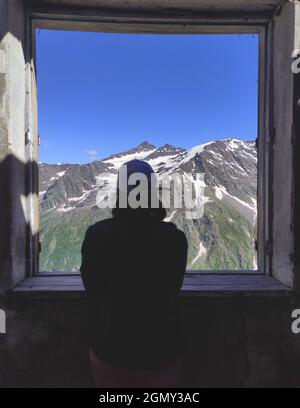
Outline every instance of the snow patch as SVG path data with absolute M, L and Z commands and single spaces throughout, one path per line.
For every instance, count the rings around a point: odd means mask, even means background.
M 152 159 L 146 160 L 153 168 L 156 171 L 157 168 L 161 166 L 159 165 L 163 165 L 166 167 L 164 168 L 169 167 L 173 165 L 172 160 L 173 158 L 174 160 L 174 155 L 165 155 L 167 156 L 162 156 Z
M 196 256 L 193 260 L 191 264 L 191 265 L 195 264 L 195 263 L 201 256 L 205 255 L 207 250 L 206 249 L 203 245 L 202 242 L 200 242 L 198 254 Z
M 61 208 L 60 206 L 57 210 L 58 212 L 62 212 L 64 213 L 69 211 L 75 209 L 75 207 L 69 207 L 62 206 Z
M 154 149 L 150 150 L 138 152 L 137 152 L 130 154 L 125 154 L 120 157 L 105 160 L 102 162 L 110 164 L 117 170 L 125 163 L 131 160 L 136 159 L 142 160 L 147 156 L 151 154 L 156 150 L 158 149 Z
M 254 225 L 256 221 L 257 212 L 257 208 L 256 205 L 251 205 L 248 203 L 242 200 L 237 197 L 230 194 L 225 187 L 221 186 L 223 187 L 217 187 L 220 189 L 224 199 L 228 198 L 227 199 L 230 204 L 239 212 L 246 213 L 244 212 L 248 213 L 249 217 L 250 217 L 253 224 Z M 233 204 L 236 203 L 237 207 Z M 254 199 L 252 197 L 252 203 Z
M 188 150 L 184 158 L 181 162 L 180 164 L 183 164 L 187 162 L 196 156 L 196 154 L 202 153 L 205 147 L 215 142 L 212 141 L 207 143 L 199 145 L 198 145 Z
M 253 257 L 253 270 L 257 270 L 258 268 L 257 260 L 257 256 L 255 254 Z
M 232 150 L 238 149 L 240 148 L 242 144 L 244 144 L 243 142 L 237 139 L 229 139 L 227 142 L 228 146 L 232 149 L 234 149 Z
M 223 197 L 222 189 L 220 187 L 216 186 L 215 187 L 215 195 L 217 199 L 221 200 Z
M 208 159 L 207 162 L 213 166 L 215 166 L 215 164 L 212 160 Z
M 229 196 L 233 199 L 237 201 L 242 205 L 256 212 L 256 210 L 255 206 L 252 206 L 246 202 L 242 200 L 237 197 L 230 194 L 225 187 L 220 187 L 221 192 L 225 195 Z
M 83 192 L 82 196 L 78 197 L 72 197 L 67 200 L 70 202 L 79 202 L 83 200 L 83 199 L 87 197 L 87 195 L 91 193 L 94 190 L 83 190 Z
M 176 213 L 178 211 L 176 210 L 172 212 L 169 216 L 164 219 L 165 222 L 170 222 Z

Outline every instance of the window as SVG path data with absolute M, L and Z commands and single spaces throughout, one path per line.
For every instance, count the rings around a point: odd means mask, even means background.
M 259 43 L 258 122 L 257 234 L 258 262 L 258 272 L 269 276 L 258 276 L 251 271 L 251 277 L 244 278 L 238 269 L 229 274 L 227 269 L 221 280 L 220 272 L 208 277 L 202 274 L 201 282 L 210 280 L 209 291 L 225 292 L 220 280 L 235 291 L 256 291 L 285 290 L 275 279 L 295 289 L 297 280 L 294 252 L 295 211 L 293 199 L 295 185 L 294 140 L 297 86 L 296 76 L 291 69 L 298 43 L 298 7 L 296 3 L 274 0 L 272 4 L 259 1 L 247 2 L 240 0 L 234 3 L 215 3 L 213 12 L 206 1 L 181 5 L 177 2 L 165 2 L 163 7 L 146 2 L 141 5 L 134 1 L 127 5 L 120 0 L 115 2 L 115 8 L 105 7 L 101 10 L 96 7 L 90 8 L 92 1 L 86 1 L 80 10 L 70 1 L 57 3 L 53 1 L 41 4 L 34 2 L 21 2 L 9 8 L 6 18 L 7 23 L 2 40 L 1 65 L 3 106 L 9 108 L 0 111 L 0 117 L 3 128 L 2 176 L 3 188 L 3 215 L 5 236 L 11 236 L 9 241 L 5 239 L 2 246 L 3 252 L 0 285 L 2 291 L 10 288 L 24 280 L 25 291 L 38 286 L 38 291 L 45 287 L 34 284 L 49 279 L 50 290 L 55 291 L 58 278 L 34 276 L 39 274 L 39 224 L 38 149 L 36 80 L 35 29 L 63 30 L 87 32 L 137 34 L 227 34 L 257 34 Z M 72 274 L 61 277 L 64 291 L 72 280 Z M 81 292 L 80 278 L 76 275 L 77 288 Z M 232 280 L 243 284 L 243 289 L 238 283 L 231 286 Z M 199 285 L 192 290 L 203 292 Z M 42 142 L 46 137 L 41 131 Z M 16 9 L 20 19 L 15 18 Z
M 39 117 L 39 129 L 41 137 L 39 171 L 39 189 L 41 216 L 40 240 L 41 244 L 40 271 L 52 273 L 61 272 L 77 272 L 80 264 L 80 250 L 85 231 L 90 224 L 111 215 L 109 209 L 99 208 L 99 193 L 105 188 L 115 191 L 117 169 L 121 164 L 133 158 L 139 158 L 149 162 L 162 179 L 165 175 L 184 174 L 191 178 L 195 185 L 196 176 L 201 174 L 204 212 L 190 220 L 185 209 L 176 207 L 173 199 L 165 221 L 172 221 L 185 232 L 189 243 L 188 270 L 194 273 L 198 271 L 261 271 L 260 240 L 264 240 L 256 210 L 263 211 L 264 191 L 258 195 L 257 170 L 264 166 L 257 166 L 258 131 L 258 74 L 259 34 L 254 32 L 239 34 L 143 34 L 91 33 L 48 30 L 41 29 L 36 32 Z M 264 181 L 264 173 L 260 169 L 259 176 Z M 265 140 L 262 132 L 259 140 Z

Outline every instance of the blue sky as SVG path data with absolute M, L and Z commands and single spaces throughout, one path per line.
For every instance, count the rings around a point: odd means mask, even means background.
M 41 138 L 39 161 L 54 163 L 60 162 L 81 163 L 103 158 L 111 154 L 131 148 L 146 140 L 158 146 L 168 143 L 187 148 L 213 140 L 231 137 L 249 140 L 254 140 L 257 134 L 258 74 L 258 38 L 254 35 L 153 35 L 89 33 L 37 30 L 37 64 L 38 86 L 39 130 Z

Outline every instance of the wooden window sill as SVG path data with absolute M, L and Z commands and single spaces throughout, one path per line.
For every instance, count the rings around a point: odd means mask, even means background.
M 236 295 L 255 296 L 289 296 L 293 293 L 292 289 L 273 278 L 265 275 L 254 272 L 250 273 L 200 272 L 195 273 L 187 273 L 185 277 L 180 296 L 190 296 L 194 297 L 211 296 L 232 296 Z M 21 282 L 11 291 L 11 295 L 15 298 L 42 298 L 63 297 L 84 297 L 85 293 L 80 274 L 42 274 L 26 279 Z

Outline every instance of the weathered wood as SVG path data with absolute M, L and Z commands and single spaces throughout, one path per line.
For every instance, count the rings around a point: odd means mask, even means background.
M 215 1 L 207 0 L 142 0 L 144 1 L 136 0 L 47 0 L 47 2 L 42 2 L 39 0 L 31 0 L 30 2 L 38 9 L 46 9 L 60 12 L 63 10 L 72 10 L 76 11 L 93 10 L 94 13 L 98 12 L 103 13 L 107 11 L 124 15 L 129 13 L 138 15 L 142 13 L 176 14 L 185 13 L 193 14 L 212 13 L 241 13 L 245 14 L 262 13 L 273 13 L 278 7 L 282 0 L 213 0 Z
M 267 286 L 271 284 L 273 285 L 282 286 L 280 282 L 265 275 L 242 275 L 238 274 L 234 275 L 220 275 L 211 273 L 211 275 L 203 274 L 191 275 L 187 274 L 184 279 L 184 284 L 187 285 L 191 284 L 194 285 L 221 285 L 254 285 Z M 82 286 L 81 275 L 74 275 L 70 276 L 66 275 L 56 276 L 43 276 L 39 275 L 37 276 L 26 279 L 20 283 L 17 287 L 52 286 L 69 286 L 67 285 L 76 286 Z
M 292 292 L 289 288 L 272 278 L 264 275 L 244 275 L 240 274 L 232 275 L 205 274 L 191 275 L 187 274 L 182 287 L 181 296 L 195 296 L 215 295 L 219 296 L 229 294 L 253 294 L 259 295 L 264 294 L 287 295 Z M 78 295 L 84 295 L 84 289 L 80 275 L 44 276 L 40 275 L 26 279 L 14 288 L 12 295 L 15 296 L 27 297 L 60 296 L 73 294 Z
M 44 286 L 64 286 L 73 285 L 82 286 L 82 281 L 80 275 L 76 276 L 71 276 L 69 277 L 66 275 L 63 276 L 53 277 L 48 276 L 44 277 L 39 276 L 33 277 L 26 279 L 20 283 L 17 287 L 23 287 Z
M 185 22 L 177 22 L 173 24 L 169 23 L 148 23 L 144 22 L 126 23 L 122 22 L 118 23 L 112 22 L 101 22 L 91 21 L 87 22 L 79 21 L 57 20 L 47 20 L 36 18 L 34 21 L 35 28 L 58 30 L 90 32 L 115 33 L 156 34 L 254 34 L 260 32 L 260 27 L 257 25 L 246 23 L 242 24 L 242 21 L 237 21 L 237 23 L 227 24 L 225 20 L 220 21 L 218 26 L 215 21 L 213 25 L 208 22 L 204 24 L 199 21 L 198 23 L 189 21 Z

